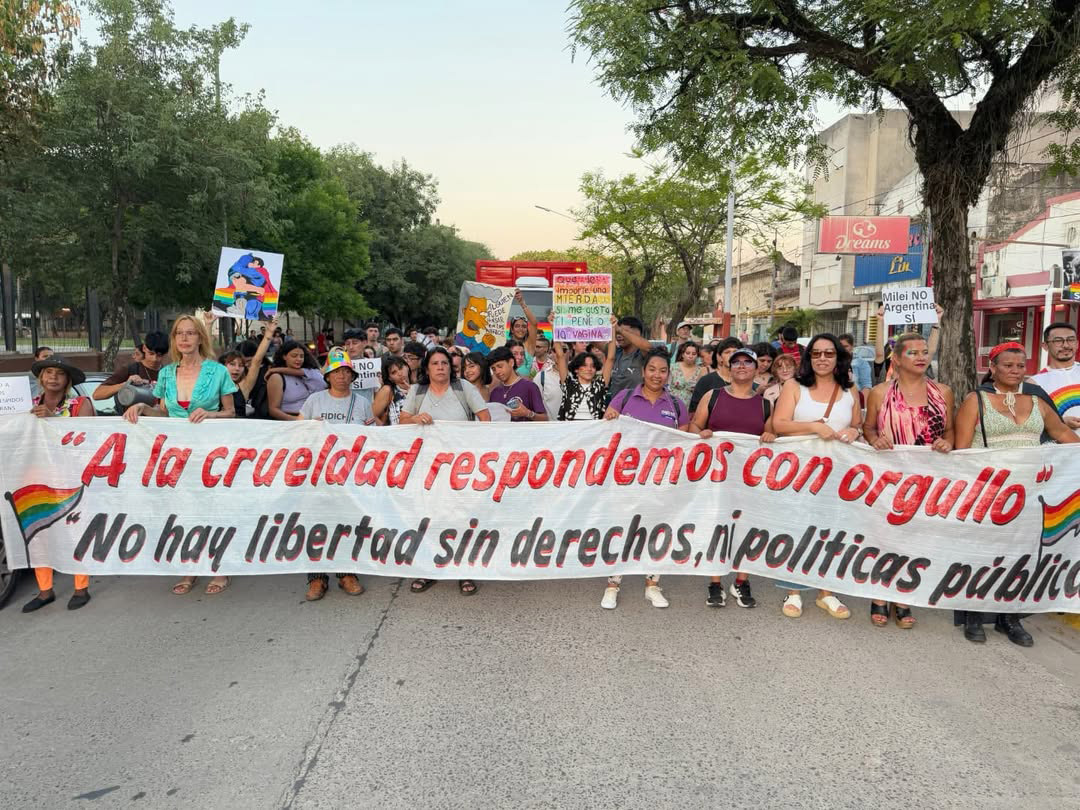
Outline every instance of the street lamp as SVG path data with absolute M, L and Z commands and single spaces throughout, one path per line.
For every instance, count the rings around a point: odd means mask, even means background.
M 575 218 L 565 213 L 555 210 L 549 208 L 538 204 L 534 204 L 534 207 L 538 209 L 576 222 Z

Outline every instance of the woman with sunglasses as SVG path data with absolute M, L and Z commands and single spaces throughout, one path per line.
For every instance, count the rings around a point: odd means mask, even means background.
M 822 439 L 852 443 L 861 433 L 862 413 L 853 395 L 850 371 L 850 356 L 833 334 L 823 333 L 812 338 L 803 353 L 797 376 L 784 384 L 777 402 L 773 422 L 777 436 L 815 435 Z M 796 618 L 802 615 L 801 591 L 810 588 L 793 583 L 776 582 L 777 586 L 789 590 L 781 609 L 785 616 Z M 829 591 L 820 590 L 815 604 L 836 619 L 848 619 L 850 610 Z
M 927 378 L 931 355 L 926 339 L 919 333 L 903 333 L 895 339 L 892 355 L 893 376 L 891 381 L 878 384 L 868 392 L 864 428 L 865 440 L 876 450 L 890 450 L 899 445 L 925 446 L 941 453 L 951 452 L 955 438 L 953 421 L 954 403 L 952 389 Z M 890 604 L 882 600 L 872 600 L 870 611 L 871 623 L 884 628 L 890 617 Z M 903 629 L 911 629 L 916 622 L 910 607 L 895 602 L 895 622 Z

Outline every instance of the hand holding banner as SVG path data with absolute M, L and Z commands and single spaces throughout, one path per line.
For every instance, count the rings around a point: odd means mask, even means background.
M 0 522 L 11 567 L 48 566 L 70 573 L 228 575 L 340 572 L 429 578 L 525 580 L 639 574 L 720 575 L 735 571 L 908 605 L 1002 612 L 1080 611 L 1080 455 L 1069 445 L 938 453 L 919 446 L 886 451 L 813 439 L 760 444 L 752 436 L 717 434 L 709 440 L 631 419 L 530 425 L 536 437 L 523 449 L 520 426 L 474 422 L 398 428 L 250 421 L 240 437 L 229 420 L 144 419 L 136 425 L 105 419 L 40 419 L 24 414 L 0 417 L 0 440 L 10 461 L 0 467 Z M 85 439 L 71 443 L 71 430 Z

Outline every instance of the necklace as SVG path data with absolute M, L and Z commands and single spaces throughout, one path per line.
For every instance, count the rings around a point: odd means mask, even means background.
M 1014 419 L 1015 420 L 1017 416 L 1016 411 L 1016 391 L 1000 391 L 995 383 L 994 386 L 994 393 L 1004 396 L 1004 404 Z

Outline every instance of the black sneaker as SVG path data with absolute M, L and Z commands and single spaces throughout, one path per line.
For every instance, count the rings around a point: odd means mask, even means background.
M 751 589 L 748 580 L 734 582 L 731 588 L 731 593 L 735 598 L 735 602 L 739 607 L 746 608 L 752 608 L 756 606 L 756 602 L 751 593 Z
M 721 608 L 726 605 L 726 597 L 722 583 L 710 583 L 708 586 L 708 596 L 705 604 L 711 607 Z

